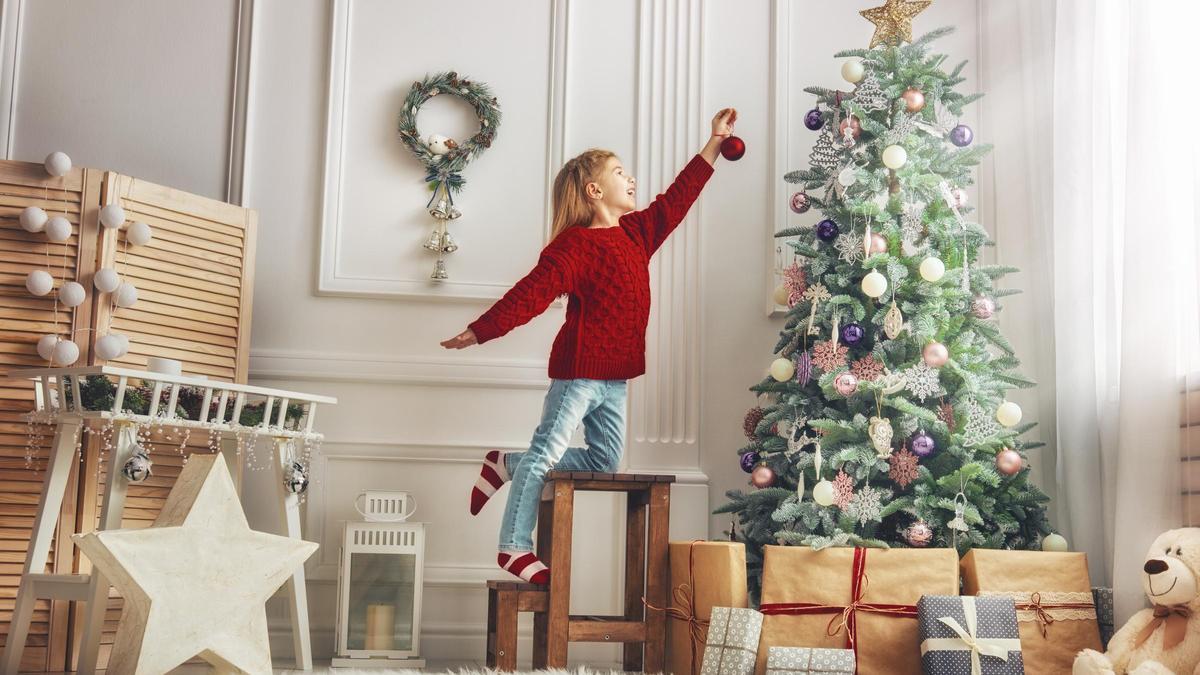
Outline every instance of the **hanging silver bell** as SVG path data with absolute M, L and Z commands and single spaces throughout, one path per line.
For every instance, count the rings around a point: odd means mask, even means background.
M 437 281 L 448 279 L 448 275 L 445 266 L 444 260 L 438 259 L 435 264 L 435 268 L 430 278 Z
M 447 230 L 442 239 L 442 246 L 441 251 L 444 253 L 451 253 L 457 250 L 459 247 Z
M 436 252 L 440 252 L 443 246 L 442 242 L 443 238 L 442 232 L 440 228 L 434 230 L 423 245 L 425 249 Z
M 123 476 L 129 481 L 135 483 L 140 483 L 152 476 L 152 468 L 153 464 L 149 457 L 148 453 L 141 447 L 137 447 L 132 455 L 124 464 L 121 471 Z
M 284 486 L 291 494 L 301 494 L 307 489 L 309 480 L 308 479 L 307 470 L 304 465 L 294 459 L 286 469 L 284 475 Z
M 461 216 L 461 212 L 450 204 L 445 198 L 438 200 L 437 204 L 429 209 L 430 215 L 436 219 L 441 220 L 454 220 Z

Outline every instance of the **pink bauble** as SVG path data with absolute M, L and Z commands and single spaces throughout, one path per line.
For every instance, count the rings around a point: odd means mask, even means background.
M 949 356 L 947 348 L 940 342 L 932 341 L 925 346 L 923 353 L 923 360 L 929 366 L 934 368 L 943 366 L 948 360 Z
M 871 233 L 870 244 L 869 250 L 871 254 L 882 253 L 887 251 L 888 245 L 887 239 L 878 233 Z
M 974 298 L 971 305 L 971 312 L 976 318 L 983 319 L 988 319 L 994 314 L 995 308 L 995 302 L 989 297 L 981 295 Z
M 919 520 L 904 530 L 903 535 L 905 540 L 910 546 L 917 547 L 924 547 L 929 545 L 933 538 L 933 529 L 924 521 Z
M 858 381 L 857 377 L 852 373 L 847 371 L 840 374 L 834 379 L 834 387 L 840 395 L 848 397 L 855 393 L 857 389 Z
M 996 455 L 995 462 L 997 470 L 1002 474 L 1010 476 L 1015 474 L 1021 470 L 1023 463 L 1022 457 L 1015 451 L 1009 448 L 1005 448 Z
M 808 211 L 812 207 L 805 192 L 797 192 L 792 195 L 790 202 L 790 207 L 793 212 L 802 214 Z
M 921 111 L 925 105 L 925 96 L 920 90 L 914 87 L 910 87 L 902 93 L 901 98 L 905 102 L 906 110 L 911 113 L 915 113 Z
M 755 467 L 751 475 L 751 481 L 754 486 L 760 488 L 764 488 L 772 486 L 775 480 L 775 473 L 770 467 L 765 464 L 761 464 Z
M 847 129 L 849 129 L 851 135 L 854 139 L 858 139 L 861 133 L 861 128 L 859 119 L 855 116 L 851 115 L 843 120 L 839 126 L 839 139 L 845 136 Z

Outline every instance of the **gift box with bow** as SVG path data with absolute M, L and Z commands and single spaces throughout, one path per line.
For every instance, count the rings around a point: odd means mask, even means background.
M 921 650 L 925 675 L 1023 675 L 1024 671 L 1015 607 L 1010 597 L 932 596 L 926 595 L 917 603 L 921 634 Z

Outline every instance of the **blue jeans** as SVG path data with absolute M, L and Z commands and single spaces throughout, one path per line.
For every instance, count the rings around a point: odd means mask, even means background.
M 511 476 L 511 484 L 500 531 L 499 551 L 525 552 L 534 550 L 532 536 L 546 474 L 551 470 L 609 472 L 616 471 L 622 453 L 624 440 L 627 380 L 576 379 L 552 379 L 545 399 L 541 421 L 534 433 L 528 451 L 504 454 L 506 468 Z M 587 447 L 568 447 L 569 440 L 581 421 Z

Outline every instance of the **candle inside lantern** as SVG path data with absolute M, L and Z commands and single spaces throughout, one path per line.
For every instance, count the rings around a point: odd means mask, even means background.
M 394 605 L 384 604 L 369 604 L 366 609 L 366 623 L 365 650 L 394 650 L 394 639 L 395 609 Z

